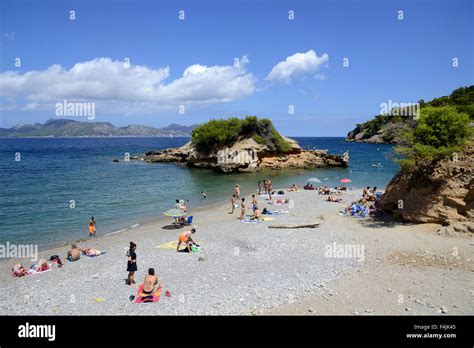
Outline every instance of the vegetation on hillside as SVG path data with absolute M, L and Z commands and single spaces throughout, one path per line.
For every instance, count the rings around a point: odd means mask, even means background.
M 252 137 L 257 143 L 266 145 L 271 149 L 279 153 L 284 153 L 289 151 L 291 147 L 278 132 L 274 127 L 272 123 L 269 119 L 259 119 L 255 116 L 248 116 L 244 119 L 234 118 L 216 120 L 214 119 L 195 128 L 192 133 L 192 140 L 197 150 L 203 153 L 209 153 L 224 146 L 231 146 L 240 138 L 248 138 Z
M 407 144 L 406 146 L 399 146 L 394 150 L 403 157 L 397 161 L 406 169 L 420 168 L 424 165 L 430 164 L 443 158 L 454 157 L 456 153 L 460 153 L 469 138 L 472 134 L 472 129 L 470 126 L 470 118 L 468 114 L 460 111 L 456 106 L 428 106 L 421 109 L 420 116 L 414 129 L 406 132 L 403 136 Z
M 418 101 L 420 110 L 420 113 L 424 108 L 431 107 L 453 106 L 457 112 L 467 114 L 471 120 L 474 120 L 474 85 L 467 87 L 462 87 L 455 90 L 448 96 L 439 97 L 427 102 L 422 99 Z M 402 109 L 399 109 L 398 114 L 392 111 L 390 115 L 376 115 L 372 120 L 356 125 L 357 128 L 352 132 L 358 133 L 365 130 L 364 139 L 370 138 L 379 132 L 384 127 L 391 123 L 395 123 L 407 126 L 402 128 L 411 128 L 415 126 L 416 122 L 412 116 L 399 116 L 402 115 L 406 115 L 409 113 L 404 113 Z M 388 141 L 393 138 L 394 134 L 387 134 L 386 136 L 391 139 L 384 139 Z

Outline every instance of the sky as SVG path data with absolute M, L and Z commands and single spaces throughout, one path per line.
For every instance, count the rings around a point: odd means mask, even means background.
M 137 124 L 161 127 L 174 123 L 189 125 L 203 122 L 212 118 L 243 117 L 247 115 L 270 118 L 283 134 L 291 136 L 343 136 L 357 124 L 380 114 L 383 103 L 410 103 L 450 94 L 456 88 L 473 84 L 474 2 L 469 0 L 374 0 L 252 1 L 236 0 L 220 1 L 70 0 L 64 1 L 2 0 L 0 7 L 0 127 L 39 122 L 58 117 L 58 103 L 91 103 L 95 111 L 93 119 L 77 112 L 69 118 L 81 121 L 110 122 L 118 126 Z

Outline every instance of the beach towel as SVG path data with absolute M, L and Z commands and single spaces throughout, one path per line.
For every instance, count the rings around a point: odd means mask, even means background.
M 161 244 L 155 247 L 157 248 L 163 249 L 176 250 L 178 242 L 176 241 L 169 241 L 171 242 Z M 196 241 L 195 243 L 199 245 L 203 244 L 202 243 L 201 241 Z
M 135 303 L 145 303 L 158 302 L 160 298 L 161 294 L 161 287 L 158 287 L 155 293 L 151 294 L 152 295 L 144 296 L 140 297 L 139 295 L 143 290 L 143 284 L 140 284 L 138 289 L 137 292 L 137 296 L 135 300 Z M 169 291 L 167 291 L 165 295 L 168 297 L 170 297 Z
M 271 217 L 270 217 L 265 217 L 260 219 L 263 221 L 270 221 L 275 219 Z
M 107 252 L 105 251 L 101 251 L 103 252 L 99 252 L 98 254 L 93 254 L 89 255 L 87 254 L 83 254 L 84 256 L 93 257 L 94 257 L 107 254 Z
M 263 214 L 270 215 L 284 214 L 288 214 L 289 212 L 290 211 L 278 210 L 266 210 L 266 212 L 263 212 Z
M 246 223 L 259 223 L 259 221 L 255 219 L 246 219 L 244 220 L 240 220 L 241 222 Z

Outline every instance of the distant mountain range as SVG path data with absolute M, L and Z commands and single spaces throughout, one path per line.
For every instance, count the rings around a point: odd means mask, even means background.
M 198 125 L 187 126 L 172 124 L 164 128 L 157 128 L 139 125 L 131 125 L 124 127 L 117 127 L 108 122 L 84 122 L 67 119 L 51 119 L 43 124 L 38 123 L 25 125 L 18 125 L 11 128 L 0 128 L 0 137 L 190 137 L 192 130 Z

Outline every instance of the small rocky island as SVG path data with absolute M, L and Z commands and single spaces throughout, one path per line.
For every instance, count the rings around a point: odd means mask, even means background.
M 259 119 L 252 115 L 244 119 L 232 118 L 225 120 L 212 120 L 195 128 L 192 133 L 192 140 L 181 147 L 147 152 L 142 158 L 148 162 L 172 162 L 196 168 L 209 168 L 222 173 L 247 172 L 257 171 L 265 168 L 272 169 L 297 168 L 303 169 L 308 168 L 314 168 L 331 166 L 336 167 L 347 167 L 349 159 L 347 152 L 342 156 L 330 154 L 325 150 L 303 150 L 295 140 L 284 137 L 277 131 L 269 119 Z

